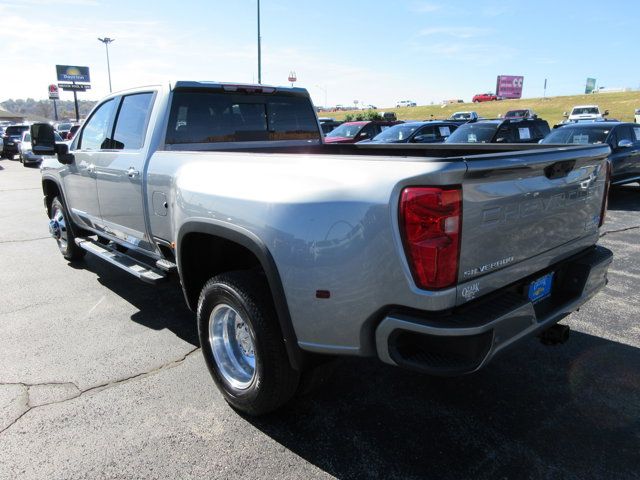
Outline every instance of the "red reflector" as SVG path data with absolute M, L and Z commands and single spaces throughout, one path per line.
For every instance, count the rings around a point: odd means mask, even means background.
M 316 293 L 316 298 L 321 299 L 326 299 L 330 298 L 330 291 L 326 290 L 317 290 Z
M 408 187 L 402 191 L 400 205 L 400 222 L 405 251 L 417 286 L 424 289 L 443 289 L 456 284 L 458 269 L 462 207 L 461 187 Z

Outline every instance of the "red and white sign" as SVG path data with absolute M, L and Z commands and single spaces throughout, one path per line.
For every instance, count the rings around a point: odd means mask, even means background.
M 288 81 L 292 83 L 297 81 L 297 76 L 295 71 L 291 71 L 289 74 L 288 79 Z
M 49 99 L 59 99 L 59 93 L 58 86 L 54 84 L 49 84 L 48 89 Z
M 522 94 L 524 76 L 499 75 L 497 78 L 496 95 L 505 99 L 517 99 L 521 98 Z

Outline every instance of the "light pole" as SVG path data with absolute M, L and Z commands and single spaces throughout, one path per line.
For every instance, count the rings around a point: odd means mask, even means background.
M 261 84 L 261 45 L 260 22 L 260 0 L 257 0 L 257 32 L 258 54 L 258 84 Z
M 109 56 L 108 45 L 114 41 L 116 40 L 108 37 L 103 37 L 105 38 L 98 38 L 99 41 L 105 44 L 107 61 L 108 72 L 108 76 L 110 93 L 112 92 L 111 78 L 110 73 L 110 67 Z

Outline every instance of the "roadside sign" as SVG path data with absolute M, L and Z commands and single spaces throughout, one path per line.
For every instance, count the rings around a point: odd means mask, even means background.
M 68 81 L 69 82 L 77 82 L 90 83 L 89 67 L 83 66 L 56 65 L 57 79 L 60 82 Z
M 595 90 L 596 84 L 596 79 L 594 78 L 587 78 L 586 81 L 585 90 L 585 94 L 589 94 L 593 92 Z
M 59 83 L 58 85 L 62 90 L 67 91 L 84 91 L 88 90 L 92 87 L 91 86 L 87 84 L 81 84 L 63 83 Z
M 505 99 L 521 99 L 524 76 L 500 75 L 497 78 L 496 95 Z
M 48 87 L 48 91 L 49 99 L 54 100 L 60 99 L 59 98 L 59 93 L 58 86 L 54 84 L 50 84 Z

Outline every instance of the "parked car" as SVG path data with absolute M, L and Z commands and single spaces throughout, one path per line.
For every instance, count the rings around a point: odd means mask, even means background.
M 591 123 L 578 123 L 566 125 L 554 130 L 545 137 L 540 143 L 549 144 L 579 145 L 584 144 L 607 144 L 611 150 L 609 158 L 612 167 L 611 178 L 611 184 L 618 185 L 640 181 L 640 127 L 637 123 L 613 122 L 593 122 Z
M 537 114 L 533 110 L 529 109 L 518 109 L 516 110 L 511 110 L 507 111 L 503 117 L 505 119 L 510 119 L 531 118 L 537 118 Z
M 392 122 L 396 122 L 397 120 L 397 116 L 395 112 L 379 112 L 380 117 L 381 116 L 383 120 Z
M 30 126 L 26 124 L 21 125 L 13 125 L 6 127 L 3 139 L 4 140 L 2 152 L 2 157 L 12 160 L 15 156 L 19 154 L 19 146 L 23 132 L 29 130 Z
M 404 100 L 397 102 L 396 108 L 406 107 L 415 107 L 417 106 L 416 102 L 414 102 L 410 100 Z
M 547 135 L 550 131 L 549 125 L 546 121 L 539 119 L 499 119 L 495 120 L 480 120 L 476 122 L 463 124 L 446 140 L 446 143 L 536 143 Z
M 21 140 L 19 147 L 19 158 L 21 163 L 25 166 L 32 164 L 42 162 L 43 156 L 33 154 L 31 140 L 31 134 L 29 130 L 25 130 L 22 135 Z M 56 142 L 62 142 L 64 141 L 60 135 L 55 131 L 54 136 Z
M 477 112 L 473 111 L 459 111 L 461 112 L 456 112 L 452 114 L 449 118 L 449 120 L 458 121 L 475 121 L 480 118 Z
M 492 93 L 483 93 L 481 94 L 477 94 L 473 96 L 472 101 L 473 103 L 477 103 L 491 101 L 496 101 L 502 99 L 496 95 Z
M 73 123 L 71 122 L 60 122 L 56 124 L 55 123 L 54 127 L 60 136 L 64 139 L 66 139 L 68 133 L 73 125 Z
M 394 125 L 398 122 L 382 121 L 356 121 L 354 122 L 346 122 L 327 134 L 324 140 L 325 143 L 356 143 L 363 140 L 368 140 L 373 138 L 385 129 Z
M 341 125 L 344 122 L 338 121 L 334 118 L 324 117 L 320 117 L 318 120 L 320 124 L 322 130 L 323 136 L 329 133 L 337 127 Z
M 365 140 L 359 143 L 439 143 L 444 142 L 449 135 L 457 128 L 459 124 L 443 121 L 430 121 L 428 122 L 409 122 L 395 125 L 386 129 L 370 140 Z
M 488 153 L 490 145 L 397 145 L 397 152 L 386 152 L 385 145 L 324 145 L 311 101 L 305 89 L 180 81 L 164 86 L 151 86 L 115 92 L 98 103 L 70 146 L 53 142 L 53 127 L 45 123 L 32 126 L 34 154 L 58 154 L 44 159 L 40 168 L 49 231 L 64 258 L 77 263 L 88 253 L 151 285 L 174 281 L 156 293 L 159 303 L 169 287 L 182 288 L 186 302 L 195 313 L 202 357 L 225 401 L 250 416 L 264 414 L 286 404 L 301 387 L 313 385 L 314 367 L 339 354 L 375 358 L 388 364 L 436 375 L 466 375 L 485 367 L 498 354 L 537 334 L 555 343 L 565 341 L 568 327 L 555 325 L 605 287 L 613 252 L 597 245 L 604 213 L 608 146 L 583 145 L 570 149 L 506 144 L 499 154 Z M 547 166 L 568 163 L 574 168 L 570 175 L 550 182 Z M 68 296 L 74 296 L 74 280 L 54 279 L 69 285 Z M 128 249 L 133 255 L 121 254 L 115 245 Z M 540 360 L 538 355 L 527 359 L 532 364 Z
M 635 123 L 640 123 L 640 109 L 636 109 L 634 113 L 634 117 Z
M 571 113 L 564 112 L 564 116 L 567 118 L 568 122 L 589 121 L 599 121 L 603 120 L 605 116 L 609 115 L 609 110 L 601 111 L 598 105 L 581 105 L 579 106 L 574 106 Z
M 79 129 L 81 125 L 77 124 L 73 124 L 70 129 L 64 138 L 66 140 L 72 140 Z

